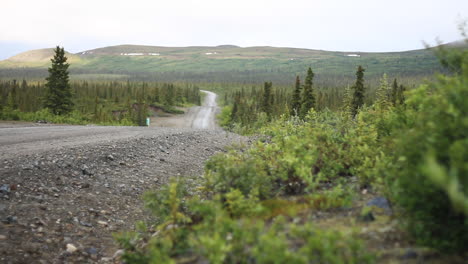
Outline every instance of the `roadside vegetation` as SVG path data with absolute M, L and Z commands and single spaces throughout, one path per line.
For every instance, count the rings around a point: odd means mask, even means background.
M 390 263 L 405 261 L 441 263 L 465 263 L 468 239 L 468 51 L 444 50 L 437 54 L 451 74 L 437 75 L 435 80 L 410 89 L 383 74 L 379 86 L 370 93 L 365 81 L 366 68 L 359 66 L 356 70 L 356 78 L 352 86 L 344 87 L 340 95 L 319 91 L 314 86 L 315 75 L 312 68 L 307 69 L 303 86 L 299 77 L 288 90 L 281 88 L 275 89 L 271 82 L 266 82 L 262 88 L 240 89 L 225 96 L 225 106 L 220 115 L 220 122 L 227 129 L 246 134 L 255 134 L 259 140 L 249 146 L 240 146 L 211 158 L 201 179 L 176 179 L 162 189 L 145 194 L 146 205 L 155 217 L 154 221 L 137 223 L 135 232 L 121 233 L 116 239 L 125 252 L 122 258 L 127 263 Z

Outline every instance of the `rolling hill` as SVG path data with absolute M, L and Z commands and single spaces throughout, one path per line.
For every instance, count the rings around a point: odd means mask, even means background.
M 371 79 L 380 77 L 385 71 L 390 77 L 409 78 L 423 78 L 441 70 L 437 60 L 431 51 L 425 49 L 401 52 L 379 53 L 355 52 L 344 52 L 291 48 L 270 47 L 266 46 L 256 47 L 240 47 L 232 45 L 224 45 L 212 47 L 195 46 L 191 47 L 169 47 L 130 45 L 119 45 L 84 51 L 74 54 L 68 53 L 72 78 L 79 79 L 132 79 L 166 81 L 213 82 L 231 82 L 256 83 L 268 80 L 283 83 L 290 83 L 296 74 L 303 74 L 309 66 L 313 68 L 319 82 L 326 82 L 338 79 L 348 80 L 354 78 L 354 73 L 357 65 L 363 65 L 366 69 L 366 76 Z M 46 76 L 46 69 L 53 54 L 52 49 L 30 50 L 0 62 L 0 78 L 25 76 L 40 78 Z

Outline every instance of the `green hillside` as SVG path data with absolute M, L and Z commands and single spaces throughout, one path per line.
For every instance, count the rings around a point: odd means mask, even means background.
M 327 82 L 333 80 L 345 80 L 354 78 L 355 67 L 362 64 L 366 69 L 366 76 L 371 79 L 379 77 L 385 72 L 390 76 L 402 78 L 423 78 L 441 70 L 436 59 L 431 51 L 423 49 L 403 52 L 381 53 L 351 52 L 339 52 L 292 48 L 262 47 L 249 47 L 245 48 L 229 45 L 210 47 L 169 47 L 126 45 L 120 45 L 85 51 L 74 54 L 69 54 L 73 78 L 81 79 L 90 78 L 94 79 L 131 78 L 167 81 L 214 82 L 241 82 L 254 83 L 269 80 L 276 82 L 290 82 L 296 74 L 302 74 L 307 67 L 311 66 L 317 75 L 317 82 Z M 45 49 L 26 52 L 0 62 L 0 78 L 5 78 L 11 76 L 18 77 L 22 74 L 35 77 L 45 76 L 48 63 L 47 51 L 51 49 Z

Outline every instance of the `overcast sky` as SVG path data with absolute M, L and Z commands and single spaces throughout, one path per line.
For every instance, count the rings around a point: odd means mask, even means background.
M 70 52 L 77 52 L 110 45 L 131 44 L 166 46 L 182 46 L 235 44 L 243 47 L 250 46 L 275 46 L 344 51 L 399 51 L 423 48 L 422 40 L 433 44 L 437 38 L 445 42 L 461 39 L 457 26 L 468 17 L 468 0 L 284 0 L 130 0 L 2 0 L 0 19 L 0 60 L 23 51 L 60 45 Z

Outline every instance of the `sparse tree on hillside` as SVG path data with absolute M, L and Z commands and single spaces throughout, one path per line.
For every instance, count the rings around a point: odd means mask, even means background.
M 18 108 L 17 97 L 17 84 L 16 80 L 13 80 L 13 85 L 11 90 L 8 94 L 7 101 L 7 106 L 12 110 L 16 109 Z
M 398 86 L 397 79 L 395 78 L 392 85 L 391 98 L 391 102 L 393 106 L 396 106 L 397 104 L 397 96 L 399 87 Z
M 400 85 L 397 92 L 396 99 L 396 103 L 402 105 L 400 104 L 404 104 L 405 100 L 405 96 L 404 93 L 406 90 L 406 88 L 402 85 Z
M 61 115 L 69 113 L 73 108 L 74 105 L 72 101 L 72 92 L 71 87 L 69 83 L 69 78 L 67 58 L 65 55 L 64 47 L 63 49 L 58 46 L 54 49 L 55 55 L 51 60 L 52 64 L 50 68 L 48 69 L 49 75 L 46 79 L 46 93 L 44 103 L 44 107 L 49 108 L 53 114 L 57 115 Z
M 364 73 L 365 69 L 360 65 L 359 64 L 356 74 L 356 82 L 354 86 L 353 87 L 353 97 L 351 107 L 351 113 L 354 118 L 358 112 L 359 108 L 361 108 L 364 104 L 365 91 L 364 82 Z
M 269 117 L 272 113 L 272 83 L 270 82 L 265 82 L 264 84 L 263 99 L 261 107 L 261 110 L 267 114 Z
M 345 88 L 345 89 L 343 97 L 343 103 L 342 110 L 350 115 L 352 107 L 352 102 L 353 96 L 352 91 L 349 85 Z
M 308 69 L 304 87 L 303 91 L 302 102 L 300 112 L 300 117 L 304 118 L 307 114 L 309 110 L 315 107 L 316 101 L 315 96 L 313 90 L 313 82 L 314 74 L 311 68 L 309 67 Z
M 299 115 L 301 104 L 301 87 L 300 80 L 299 76 L 296 76 L 295 87 L 295 91 L 294 89 L 292 100 L 291 115 L 297 116 L 298 115 Z
M 380 85 L 377 91 L 377 99 L 376 103 L 380 109 L 387 109 L 391 104 L 391 91 L 388 83 L 387 76 L 385 72 L 380 80 Z
M 142 126 L 146 126 L 146 120 L 148 112 L 147 106 L 144 100 L 144 91 L 139 91 L 137 97 L 137 106 L 136 121 L 137 125 Z

